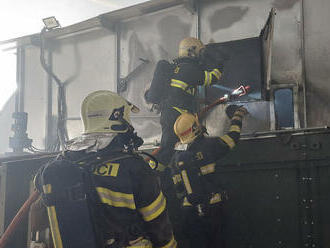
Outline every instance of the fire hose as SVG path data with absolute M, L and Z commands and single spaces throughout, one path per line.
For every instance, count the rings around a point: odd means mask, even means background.
M 16 215 L 13 219 L 0 239 L 0 248 L 4 248 L 12 234 L 13 234 L 17 227 L 21 222 L 22 220 L 27 214 L 31 205 L 38 199 L 39 193 L 36 191 L 34 191 L 25 202 L 19 210 Z M 228 101 L 242 96 L 248 94 L 246 93 L 250 90 L 250 86 L 246 86 L 242 85 L 236 89 L 229 94 L 230 95 L 225 95 L 212 103 L 204 107 L 198 114 L 198 118 L 203 118 L 206 113 L 213 108 L 218 105 L 224 103 Z M 154 155 L 153 156 L 157 154 L 161 148 L 161 147 L 154 149 L 151 155 Z M 151 158 L 147 158 L 146 161 L 147 161 Z
M 6 230 L 1 237 L 0 242 L 0 248 L 5 248 L 8 241 L 11 236 L 15 231 L 17 227 L 21 222 L 23 219 L 27 214 L 32 203 L 36 201 L 38 199 L 39 193 L 36 191 L 34 191 L 25 202 L 19 210 L 9 225 Z
M 223 97 L 219 98 L 199 111 L 197 115 L 199 119 L 202 119 L 208 111 L 218 105 L 240 97 L 246 95 L 250 90 L 250 86 L 248 86 L 240 85 L 239 87 L 235 89 L 229 94 L 224 95 Z M 159 148 L 154 149 L 151 154 L 154 156 L 155 155 L 160 151 L 161 147 L 157 147 Z M 149 162 L 149 158 L 145 160 Z

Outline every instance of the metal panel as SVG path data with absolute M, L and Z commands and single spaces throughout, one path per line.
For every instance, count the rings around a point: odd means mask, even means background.
M 206 93 L 208 100 L 214 99 L 212 101 L 221 97 L 236 88 L 242 83 L 251 86 L 249 95 L 243 96 L 239 99 L 242 100 L 253 99 L 258 100 L 264 99 L 261 94 L 261 91 L 266 87 L 263 78 L 264 71 L 263 73 L 262 42 L 262 38 L 258 37 L 253 37 L 241 40 L 210 44 L 207 49 L 212 49 L 213 54 L 218 54 L 219 58 L 221 61 L 217 66 L 222 66 L 222 76 L 218 83 L 206 89 Z
M 195 22 L 196 17 L 183 6 L 179 6 L 148 14 L 121 23 L 121 32 L 120 69 L 121 67 L 120 77 L 125 77 L 142 62 L 138 58 L 146 59 L 150 61 L 137 76 L 129 82 L 127 90 L 122 95 L 132 102 L 136 104 L 141 110 L 139 114 L 132 117 L 134 126 L 140 136 L 144 138 L 146 143 L 153 142 L 156 140 L 160 141 L 160 135 L 159 116 L 153 113 L 150 113 L 148 109 L 150 108 L 145 101 L 143 96 L 145 91 L 150 85 L 155 67 L 156 63 L 161 59 L 165 59 L 170 60 L 174 59 L 177 55 L 179 41 L 185 37 L 190 36 L 196 36 L 196 31 Z
M 330 119 L 329 97 L 330 87 L 329 81 L 330 61 L 329 59 L 330 55 L 330 34 L 329 27 L 330 17 L 329 13 L 330 5 L 330 1 L 326 0 L 304 1 L 303 0 L 304 8 L 304 34 L 305 48 L 306 70 L 307 102 L 307 107 L 308 125 L 310 126 L 323 125 L 329 123 Z
M 316 237 L 319 239 L 313 240 L 316 245 L 320 247 L 329 247 L 330 241 L 330 235 L 329 237 L 330 230 L 330 217 L 329 213 L 330 205 L 330 198 L 329 194 L 330 184 L 329 177 L 330 179 L 330 165 L 329 161 L 315 162 L 310 165 L 315 169 L 315 173 L 313 174 L 314 182 L 313 193 L 311 198 L 309 199 L 313 214 L 315 216 L 313 228 L 313 233 L 316 233 Z
M 226 1 L 208 0 L 201 3 L 201 38 L 203 42 L 223 42 L 231 40 L 236 40 L 259 36 L 260 31 L 263 27 L 265 22 L 272 7 L 277 8 L 277 14 L 275 19 L 273 49 L 273 53 L 272 75 L 273 83 L 299 83 L 301 80 L 301 32 L 300 19 L 301 13 L 299 0 L 291 1 L 270 0 L 260 1 L 255 0 L 245 1 L 240 0 L 236 1 L 224 0 Z M 249 123 L 250 129 L 261 130 L 269 130 L 272 113 L 266 110 L 268 123 L 265 121 L 263 126 L 252 126 L 256 123 Z M 212 127 L 212 123 L 219 123 L 220 119 L 215 116 L 213 120 L 210 116 L 207 120 L 208 125 Z M 263 108 L 259 109 L 257 108 L 250 112 L 251 116 L 259 115 L 259 112 L 266 112 Z M 248 109 L 251 104 L 247 103 Z M 259 104 L 263 107 L 265 105 Z
M 70 138 L 76 137 L 82 132 L 82 128 L 80 118 L 80 108 L 82 100 L 91 92 L 97 90 L 109 90 L 116 91 L 116 59 L 115 34 L 105 29 L 100 29 L 50 42 L 53 49 L 53 72 L 60 78 L 62 82 L 68 82 L 66 93 L 68 117 L 68 133 Z M 53 114 L 57 116 L 57 87 L 54 81 L 53 88 Z
M 330 188 L 329 179 L 329 138 L 330 134 L 328 130 L 323 132 L 313 133 L 294 132 L 293 135 L 283 135 L 276 137 L 242 140 L 236 149 L 223 160 L 217 163 L 221 167 L 218 173 L 219 181 L 229 192 L 229 200 L 226 207 L 228 219 L 227 236 L 228 247 L 328 247 L 330 243 L 328 236 L 330 225 L 330 220 L 328 212 L 330 201 L 329 193 Z
M 228 169 L 223 172 L 219 171 L 219 180 L 228 191 L 229 199 L 225 207 L 226 223 L 226 244 L 228 248 L 241 247 L 299 247 L 299 222 L 298 199 L 298 186 L 296 183 L 297 172 L 295 163 L 286 163 L 286 169 L 280 168 L 276 169 L 277 164 L 262 163 L 256 168 L 252 165 L 245 165 L 244 170 L 237 171 Z
M 9 147 L 9 137 L 13 137 L 13 133 L 11 130 L 11 125 L 12 125 L 14 121 L 11 117 L 13 112 L 15 112 L 15 95 L 13 95 L 8 101 L 4 107 L 3 108 L 0 115 L 0 138 L 0 154 L 4 154 L 4 153 L 12 151 Z
M 46 163 L 49 159 L 54 157 L 54 155 L 46 156 L 34 155 L 36 156 L 14 157 L 1 161 L 0 159 L 0 180 L 1 178 L 0 187 L 1 185 L 0 192 L 1 197 L 0 206 L 1 227 L 0 231 L 2 235 L 3 233 L 27 198 L 28 198 L 30 189 L 31 182 L 36 171 L 42 164 Z M 15 231 L 8 241 L 6 247 L 27 247 L 27 224 L 28 217 L 27 215 L 22 218 L 20 223 L 15 230 Z
M 268 131 L 270 128 L 270 115 L 269 111 L 270 109 L 269 102 L 263 101 L 258 101 L 254 102 L 234 102 L 237 104 L 244 105 L 248 109 L 249 113 L 243 120 L 242 133 L 251 133 L 261 131 Z M 210 112 L 207 117 L 206 121 L 206 125 L 208 132 L 211 136 L 214 135 L 219 135 L 225 133 L 229 128 L 230 122 L 228 118 L 225 113 L 225 109 L 227 105 L 219 105 Z

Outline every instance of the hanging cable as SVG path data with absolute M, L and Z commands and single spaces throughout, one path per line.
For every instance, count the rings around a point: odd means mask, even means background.
M 52 151 L 57 151 L 61 149 L 65 149 L 66 145 L 66 141 L 69 139 L 68 136 L 66 121 L 67 119 L 67 111 L 66 94 L 66 90 L 67 82 L 62 82 L 53 72 L 49 65 L 46 64 L 44 52 L 45 48 L 45 42 L 44 35 L 48 29 L 43 28 L 40 34 L 40 61 L 43 68 L 49 76 L 53 78 L 57 85 L 58 89 L 58 101 L 57 105 L 58 109 L 57 132 L 57 139 L 55 143 L 48 148 Z

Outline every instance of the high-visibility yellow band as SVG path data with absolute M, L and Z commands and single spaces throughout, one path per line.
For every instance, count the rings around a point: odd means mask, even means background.
M 211 75 L 214 75 L 217 79 L 218 80 L 219 80 L 222 74 L 218 69 L 214 69 L 211 73 Z
M 180 174 L 175 174 L 177 175 L 172 176 L 173 183 L 176 185 L 177 184 L 181 182 L 182 182 L 182 178 Z
M 50 194 L 52 192 L 52 188 L 51 184 L 45 184 L 47 185 L 43 185 L 42 187 L 45 194 Z
M 211 72 L 205 71 L 203 72 L 205 73 L 204 84 L 202 85 L 207 86 L 211 84 L 211 77 L 212 77 L 210 73 Z
M 192 188 L 190 184 L 189 178 L 188 178 L 186 170 L 182 170 L 181 173 L 182 177 L 186 190 L 188 194 L 192 194 L 193 193 Z
M 63 248 L 63 245 L 59 229 L 57 217 L 55 207 L 53 206 L 49 206 L 51 207 L 47 207 L 47 209 L 49 220 L 51 230 L 53 241 L 55 248 Z
M 159 247 L 162 248 L 176 248 L 177 247 L 177 243 L 175 239 L 174 240 L 174 236 L 172 236 L 171 240 L 164 246 Z
M 172 87 L 176 87 L 180 88 L 184 90 L 186 90 L 186 89 L 188 86 L 188 84 L 182 81 L 174 79 L 171 79 L 171 84 L 170 84 Z
M 156 218 L 165 210 L 166 206 L 166 200 L 162 192 L 161 191 L 158 197 L 157 197 L 155 201 L 154 201 L 149 205 L 145 207 L 139 209 L 139 211 L 142 215 L 143 219 L 146 221 L 151 221 Z
M 187 197 L 184 197 L 183 204 L 183 206 L 188 207 L 192 206 L 192 204 L 188 201 Z
M 161 172 L 166 171 L 164 170 L 168 167 L 167 166 L 159 162 L 158 161 L 158 166 L 156 170 L 157 171 Z
M 155 169 L 156 167 L 156 162 L 154 160 L 150 159 L 148 163 L 151 168 L 151 169 Z
M 223 199 L 222 200 L 222 195 L 219 193 L 215 193 L 217 194 L 214 194 L 211 198 L 209 202 L 209 204 L 214 204 L 222 201 Z M 183 204 L 184 207 L 189 207 L 194 206 L 188 201 L 187 197 L 184 197 Z
M 195 95 L 195 88 L 191 87 L 187 89 L 186 88 L 185 92 L 191 95 Z
M 216 164 L 214 163 L 213 163 L 200 167 L 200 170 L 203 176 L 204 175 L 209 174 L 215 172 L 215 166 Z
M 210 204 L 214 204 L 222 201 L 222 197 L 220 193 L 217 193 L 213 195 L 209 202 Z
M 223 136 L 219 138 L 224 141 L 231 149 L 235 146 L 235 142 L 234 141 L 230 136 L 226 135 Z
M 208 86 L 211 85 L 211 84 L 213 80 L 213 76 L 218 80 L 219 80 L 222 74 L 221 73 L 218 69 L 215 69 L 210 72 L 206 71 L 203 72 L 205 73 L 204 86 Z
M 146 239 L 141 239 L 143 240 L 140 240 L 137 242 L 133 244 L 131 244 L 125 248 L 152 248 L 152 244 L 151 241 L 150 241 Z
M 133 194 L 130 194 L 118 192 L 113 191 L 106 188 L 100 187 L 96 187 L 96 189 L 100 197 L 102 203 L 108 204 L 108 205 L 116 207 L 123 207 L 131 209 L 136 209 L 134 198 Z
M 173 109 L 174 109 L 180 113 L 180 114 L 188 112 L 187 110 L 176 107 L 173 107 Z
M 229 131 L 232 132 L 236 132 L 240 133 L 241 132 L 241 128 L 237 125 L 231 125 Z

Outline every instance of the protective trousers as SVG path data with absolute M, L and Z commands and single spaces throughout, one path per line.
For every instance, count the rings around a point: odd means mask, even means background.
M 174 148 L 175 144 L 179 141 L 178 138 L 174 132 L 173 127 L 176 120 L 180 114 L 180 112 L 179 112 L 172 107 L 169 107 L 165 106 L 164 108 L 163 106 L 161 113 L 160 122 L 162 129 L 162 135 L 160 147 L 161 147 L 156 157 L 160 163 L 164 165 L 168 165 L 169 164 L 174 153 Z

